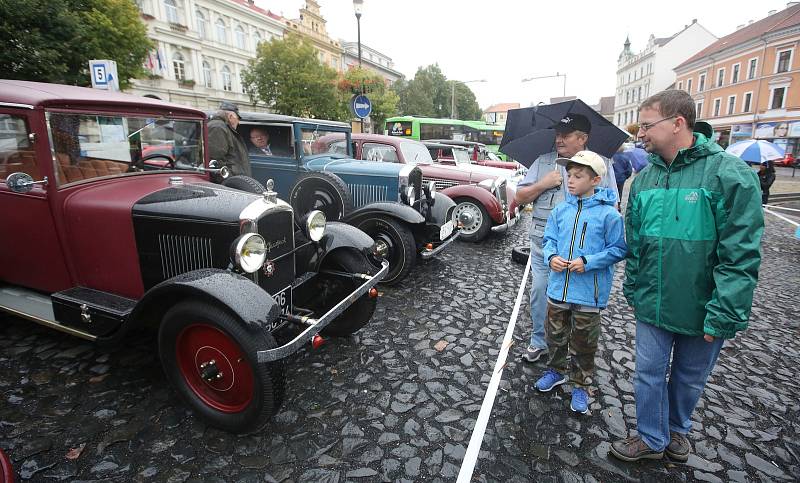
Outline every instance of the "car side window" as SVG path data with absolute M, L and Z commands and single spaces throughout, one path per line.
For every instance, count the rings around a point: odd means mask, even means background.
M 41 172 L 37 163 L 33 147 L 29 137 L 30 132 L 26 117 L 10 114 L 0 113 L 0 179 L 6 179 L 8 175 L 17 172 L 22 172 L 28 174 L 35 180 L 42 180 Z
M 347 155 L 346 140 L 340 140 L 342 141 L 337 141 L 330 144 L 329 148 L 329 152 L 331 153 Z
M 294 157 L 294 148 L 291 141 L 291 131 L 290 126 L 264 125 L 258 126 L 243 126 L 238 129 L 247 142 L 248 153 L 263 156 Z
M 400 161 L 396 150 L 394 146 L 382 144 L 370 143 L 364 143 L 362 150 L 362 159 L 366 160 L 382 162 L 391 162 L 396 163 Z

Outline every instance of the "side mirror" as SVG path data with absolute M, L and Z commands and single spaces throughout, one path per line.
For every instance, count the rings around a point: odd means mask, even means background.
M 40 181 L 34 181 L 32 177 L 28 174 L 23 172 L 17 172 L 8 176 L 6 180 L 6 184 L 10 190 L 16 193 L 26 193 L 31 191 L 36 184 L 40 184 L 47 187 L 48 181 L 47 177 Z

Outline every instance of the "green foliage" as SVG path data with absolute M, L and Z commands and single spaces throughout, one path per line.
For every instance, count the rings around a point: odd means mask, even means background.
M 453 82 L 455 82 L 456 118 L 470 120 L 479 120 L 482 113 L 474 94 L 468 86 L 458 81 L 448 81 L 437 64 L 418 69 L 412 80 L 395 82 L 395 89 L 400 99 L 398 109 L 402 115 L 412 115 L 437 118 L 450 118 L 451 116 Z
M 383 77 L 373 71 L 359 67 L 354 67 L 346 72 L 339 81 L 338 85 L 343 101 L 348 102 L 352 95 L 363 91 L 369 98 L 372 104 L 371 120 L 378 131 L 382 129 L 385 119 L 396 114 L 399 97 L 391 88 L 387 87 Z
M 87 61 L 94 59 L 111 59 L 117 62 L 120 87 L 124 89 L 129 85 L 129 79 L 144 76 L 143 62 L 152 46 L 143 24 L 139 19 L 139 12 L 132 0 L 0 0 L 0 37 L 3 41 L 3 47 L 0 51 L 0 71 L 5 78 L 82 85 L 91 85 Z
M 315 48 L 293 34 L 281 39 L 276 38 L 259 44 L 257 56 L 243 73 L 245 88 L 253 102 L 260 101 L 266 103 L 277 113 L 286 115 L 335 120 L 347 120 L 350 116 L 336 86 L 337 71 L 319 62 Z

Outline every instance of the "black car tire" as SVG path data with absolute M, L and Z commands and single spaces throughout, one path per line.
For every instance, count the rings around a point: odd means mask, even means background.
M 251 193 L 260 194 L 266 191 L 265 187 L 260 182 L 253 178 L 245 175 L 235 175 L 225 179 L 222 183 L 224 186 L 235 189 Z
M 325 215 L 327 220 L 334 221 L 341 219 L 353 210 L 353 203 L 351 194 L 346 184 L 338 176 L 324 172 L 308 172 L 300 175 L 289 192 L 289 201 L 297 216 L 301 217 L 313 210 L 320 210 Z
M 360 221 L 357 227 L 363 231 L 375 241 L 383 241 L 388 247 L 386 258 L 389 262 L 389 269 L 381 284 L 392 285 L 398 283 L 406 277 L 416 262 L 417 248 L 415 239 L 410 229 L 405 223 L 388 216 L 377 215 Z
M 322 335 L 339 336 L 346 336 L 355 333 L 367 324 L 372 317 L 375 310 L 377 298 L 365 294 L 354 302 L 322 331 Z M 321 271 L 325 269 L 350 273 L 356 273 L 374 275 L 378 271 L 367 259 L 364 254 L 348 249 L 339 249 L 327 255 L 323 261 Z M 333 277 L 334 280 L 328 282 L 320 289 L 321 299 L 328 301 L 319 313 L 323 313 L 342 300 L 365 281 L 361 278 L 345 280 L 341 277 Z
M 512 248 L 511 257 L 513 261 L 522 264 L 527 264 L 528 259 L 530 255 L 530 246 L 526 246 L 517 246 Z
M 472 198 L 458 198 L 453 200 L 456 204 L 453 213 L 453 223 L 458 225 L 460 214 L 465 211 L 469 211 L 475 220 L 473 224 L 469 226 L 462 226 L 460 233 L 459 239 L 464 241 L 476 243 L 482 241 L 489 234 L 492 224 L 492 220 L 489 216 L 488 212 L 480 202 Z
M 258 364 L 256 351 L 278 347 L 270 332 L 262 330 L 249 330 L 233 315 L 215 306 L 194 300 L 188 300 L 175 305 L 165 315 L 159 328 L 158 348 L 162 366 L 168 378 L 181 397 L 207 424 L 232 433 L 252 432 L 261 428 L 278 410 L 282 402 L 284 391 L 283 363 L 279 361 Z M 201 375 L 201 362 L 214 360 L 221 376 L 218 380 L 206 382 Z

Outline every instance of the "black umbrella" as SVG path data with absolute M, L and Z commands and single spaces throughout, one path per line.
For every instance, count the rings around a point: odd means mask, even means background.
M 555 150 L 555 130 L 551 127 L 568 114 L 581 114 L 587 117 L 591 125 L 587 149 L 608 157 L 612 156 L 623 142 L 629 138 L 629 134 L 616 126 L 579 99 L 558 103 L 511 110 L 508 111 L 504 135 L 499 148 L 501 152 L 529 167 L 541 155 Z

